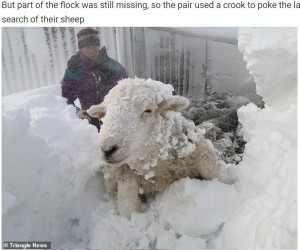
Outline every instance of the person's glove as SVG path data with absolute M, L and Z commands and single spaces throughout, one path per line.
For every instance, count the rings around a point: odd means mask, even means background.
M 87 112 L 85 111 L 87 110 L 77 109 L 76 114 L 80 119 L 87 119 L 90 123 L 91 118 Z

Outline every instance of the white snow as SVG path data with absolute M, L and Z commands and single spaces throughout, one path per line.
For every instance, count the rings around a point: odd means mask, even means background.
M 177 181 L 167 188 L 164 193 L 151 200 L 149 210 L 142 214 L 134 213 L 130 221 L 115 214 L 115 205 L 108 199 L 103 183 L 103 176 L 100 172 L 101 166 L 98 155 L 98 136 L 96 128 L 88 124 L 86 120 L 80 120 L 76 117 L 74 108 L 66 105 L 66 100 L 60 96 L 60 84 L 4 97 L 2 103 L 3 185 L 2 189 L 3 209 L 3 240 L 50 240 L 53 248 L 148 249 L 255 248 L 297 248 L 297 191 L 296 172 L 297 126 L 296 113 L 297 71 L 296 64 L 297 52 L 296 29 L 279 29 L 241 29 L 239 37 L 240 48 L 247 62 L 247 67 L 255 78 L 259 92 L 266 103 L 266 108 L 261 110 L 252 103 L 238 110 L 239 119 L 243 126 L 244 138 L 247 142 L 243 158 L 239 165 L 229 166 L 229 174 L 238 181 L 232 185 L 216 181 L 206 181 L 186 179 Z
M 90 213 L 92 208 L 101 202 L 101 198 L 98 177 L 96 177 L 99 164 L 97 149 L 96 128 L 88 125 L 86 121 L 78 120 L 75 114 L 75 108 L 66 105 L 65 99 L 52 93 L 59 90 L 60 86 L 58 84 L 54 92 L 53 86 L 16 95 L 3 99 L 3 135 L 2 139 L 3 147 L 3 193 L 4 191 L 3 202 L 5 208 L 3 212 L 3 239 L 12 240 L 49 239 L 53 240 L 53 247 L 58 247 L 71 238 L 76 242 L 85 241 L 81 244 L 87 244 L 84 232 L 90 223 Z M 79 223 L 81 232 L 76 231 Z M 83 209 L 83 204 L 90 204 Z
M 266 105 L 265 109 L 261 110 L 252 104 L 238 110 L 239 119 L 243 126 L 244 138 L 247 142 L 244 154 L 243 161 L 232 171 L 238 180 L 236 184 L 240 194 L 244 201 L 243 205 L 233 217 L 231 221 L 224 226 L 223 232 L 224 248 L 261 248 L 265 249 L 278 248 L 297 248 L 297 120 L 297 42 L 296 29 L 292 28 L 262 28 L 260 29 L 241 29 L 239 37 L 239 44 L 247 63 L 247 67 L 256 80 L 258 93 L 263 96 Z

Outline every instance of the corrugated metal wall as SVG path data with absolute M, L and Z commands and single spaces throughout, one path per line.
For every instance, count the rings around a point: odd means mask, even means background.
M 168 32 L 148 29 L 145 30 L 146 52 L 146 57 L 148 61 L 147 74 L 150 77 L 161 81 L 173 85 L 176 92 L 181 95 L 188 97 L 192 99 L 199 97 L 203 97 L 205 88 L 205 78 L 204 71 L 206 59 L 206 41 L 201 39 Z

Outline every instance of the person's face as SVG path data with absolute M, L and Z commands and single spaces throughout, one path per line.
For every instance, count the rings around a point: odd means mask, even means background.
M 81 49 L 82 53 L 86 56 L 93 60 L 96 60 L 98 58 L 100 50 L 98 45 L 89 45 L 87 46 L 86 46 L 82 48 Z

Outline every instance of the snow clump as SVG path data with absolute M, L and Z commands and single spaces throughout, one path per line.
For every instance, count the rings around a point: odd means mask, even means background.
M 258 94 L 262 95 L 265 103 L 265 109 L 261 109 L 253 104 L 243 107 L 238 110 L 239 121 L 243 124 L 244 138 L 246 143 L 243 161 L 231 171 L 238 181 L 236 184 L 239 192 L 245 202 L 225 225 L 222 233 L 224 248 L 261 248 L 265 249 L 278 248 L 297 248 L 297 149 L 297 121 L 296 117 L 297 111 L 297 103 L 296 99 L 297 87 L 297 33 L 295 28 L 262 28 L 258 29 L 241 29 L 239 36 L 239 46 L 247 63 L 247 67 L 257 83 Z

